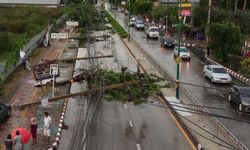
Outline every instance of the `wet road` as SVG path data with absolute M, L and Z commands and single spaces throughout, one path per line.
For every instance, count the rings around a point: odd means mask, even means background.
M 207 86 L 211 88 L 203 88 L 187 85 L 181 85 L 193 94 L 193 96 L 199 100 L 203 105 L 225 108 L 229 110 L 237 110 L 236 106 L 231 106 L 227 100 L 227 92 L 233 84 L 229 85 L 217 84 L 212 84 L 209 80 L 204 78 L 202 71 L 205 64 L 201 62 L 192 55 L 190 62 L 182 61 L 180 65 L 180 81 L 190 83 L 201 86 Z M 173 58 L 173 50 L 167 50 L 160 47 L 159 41 L 149 40 L 148 42 L 146 39 L 145 33 L 141 31 L 138 31 L 131 27 L 131 35 L 134 39 L 143 49 L 145 51 L 153 57 L 172 77 L 175 78 L 176 74 L 176 64 Z M 248 147 L 250 147 L 250 141 L 249 139 L 250 135 L 246 131 L 250 131 L 250 124 L 238 121 L 229 120 L 223 119 L 219 119 L 234 135 Z M 212 112 L 218 114 L 236 118 L 241 119 L 250 120 L 250 115 L 242 115 L 238 112 L 223 110 L 209 110 Z M 124 15 L 117 13 L 117 20 L 124 25 L 123 26 L 127 28 L 124 22 Z M 218 89 L 212 89 L 216 87 Z
M 155 105 L 150 104 L 143 104 L 136 106 L 132 103 L 128 103 L 124 104 L 116 101 L 110 102 L 103 100 L 99 106 L 93 120 L 91 127 L 90 132 L 87 137 L 87 142 L 86 149 L 91 150 L 129 150 L 165 150 L 166 148 L 170 149 L 187 150 L 192 148 L 184 136 L 177 127 L 173 121 L 170 115 L 167 113 L 165 108 L 157 106 L 156 105 L 162 105 L 155 102 Z M 118 70 L 122 65 L 128 67 L 128 71 L 136 71 L 136 66 L 134 61 L 126 50 L 125 47 L 119 39 L 117 35 L 114 35 L 115 46 L 115 52 L 113 52 L 116 59 L 116 64 L 118 61 Z M 114 69 L 116 68 L 114 64 L 109 66 L 107 62 L 111 61 L 108 59 L 104 59 L 100 61 L 103 67 L 110 67 Z M 101 49 L 102 42 L 96 42 L 95 45 L 98 50 Z M 106 53 L 110 50 L 99 51 L 102 53 Z
M 100 106 L 94 120 L 92 128 L 92 133 L 88 140 L 87 145 L 87 149 L 92 150 L 139 150 L 136 145 L 139 144 L 142 150 L 161 150 L 170 149 L 187 150 L 191 148 L 187 141 L 176 126 L 172 120 L 169 115 L 166 115 L 166 110 L 157 106 L 145 104 L 140 105 L 136 106 L 133 104 L 128 103 L 124 105 L 124 104 L 117 102 L 108 102 L 104 100 Z M 131 121 L 133 127 L 130 128 L 130 124 L 129 121 Z

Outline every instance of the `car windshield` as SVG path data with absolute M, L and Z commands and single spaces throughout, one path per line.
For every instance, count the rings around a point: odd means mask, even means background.
M 158 32 L 158 28 L 151 28 L 150 31 L 153 32 Z
M 186 48 L 180 48 L 180 52 L 188 52 L 188 49 Z M 177 48 L 177 50 L 178 50 L 178 49 Z
M 213 68 L 213 73 L 219 73 L 226 74 L 227 73 L 225 69 L 221 68 Z
M 141 20 L 137 20 L 138 25 L 139 24 L 143 24 L 143 21 Z
M 170 38 L 164 38 L 164 41 L 167 42 L 174 42 L 174 40 Z
M 241 96 L 244 97 L 250 97 L 250 89 L 241 89 L 240 92 Z

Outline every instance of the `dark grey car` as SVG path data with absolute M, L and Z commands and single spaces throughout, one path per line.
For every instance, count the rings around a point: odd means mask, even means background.
M 175 40 L 169 37 L 162 37 L 160 43 L 161 41 L 161 47 L 168 48 L 174 48 L 175 44 Z
M 246 109 L 250 109 L 250 87 L 243 86 L 239 86 L 233 85 L 235 86 L 231 87 L 228 95 L 228 101 L 231 103 L 233 103 L 237 105 L 239 110 L 242 111 Z
M 10 116 L 11 114 L 11 107 L 8 105 L 4 104 L 0 102 L 0 123 L 4 123 L 3 122 L 5 118 Z

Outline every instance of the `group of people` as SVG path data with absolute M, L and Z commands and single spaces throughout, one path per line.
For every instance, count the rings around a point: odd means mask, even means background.
M 12 139 L 12 135 L 10 134 L 7 135 L 7 137 L 4 142 L 6 149 L 7 150 L 13 150 L 13 146 L 14 148 L 14 150 L 24 150 L 25 148 L 25 144 L 22 143 L 22 135 L 21 135 L 19 130 L 16 130 L 15 136 L 13 138 L 15 139 Z M 45 141 L 47 137 L 47 141 L 49 142 L 50 135 L 51 129 L 52 120 L 48 112 L 44 112 L 44 139 Z M 37 129 L 38 127 L 36 119 L 33 116 L 30 121 L 30 131 L 32 139 L 32 145 L 36 144 L 37 140 Z

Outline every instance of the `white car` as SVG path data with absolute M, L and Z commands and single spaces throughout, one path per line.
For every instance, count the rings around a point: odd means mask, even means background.
M 180 58 L 184 59 L 189 60 L 191 59 L 190 52 L 186 47 L 182 46 L 180 46 Z M 174 52 L 174 57 L 176 58 L 178 55 L 178 47 L 179 46 L 175 47 Z
M 205 77 L 207 77 L 212 81 L 210 82 L 221 83 L 231 83 L 232 79 L 225 69 L 222 66 L 218 65 L 207 65 L 205 66 L 204 67 L 203 72 Z
M 158 39 L 159 37 L 159 28 L 155 26 L 151 26 L 153 27 L 149 27 L 147 31 L 146 30 L 147 38 L 154 38 Z
M 131 26 L 134 26 L 136 23 L 136 18 L 132 17 L 129 22 L 130 27 Z

